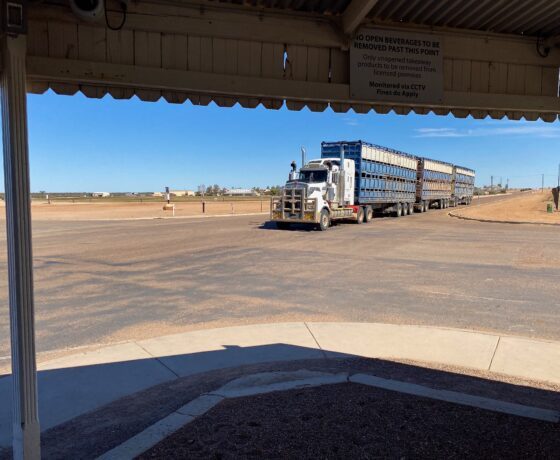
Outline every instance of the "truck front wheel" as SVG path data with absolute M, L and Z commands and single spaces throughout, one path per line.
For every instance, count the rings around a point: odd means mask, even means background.
M 329 228 L 330 224 L 330 217 L 328 211 L 324 208 L 321 212 L 319 222 L 319 228 L 321 231 L 325 231 Z
M 366 222 L 370 222 L 373 218 L 373 210 L 371 206 L 366 206 L 365 208 L 364 217 L 364 221 Z

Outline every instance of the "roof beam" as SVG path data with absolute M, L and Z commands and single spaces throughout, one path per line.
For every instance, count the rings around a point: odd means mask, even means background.
M 248 98 L 303 101 L 314 103 L 342 103 L 372 106 L 380 104 L 386 106 L 424 108 L 431 110 L 442 108 L 452 111 L 456 109 L 469 111 L 474 110 L 506 112 L 549 114 L 555 119 L 560 109 L 559 99 L 555 96 L 544 96 L 492 93 L 482 93 L 446 90 L 443 101 L 435 103 L 417 103 L 365 100 L 355 100 L 351 98 L 348 84 L 286 80 L 282 79 L 219 74 L 214 73 L 165 69 L 149 67 L 93 62 L 66 59 L 27 56 L 27 70 L 28 82 L 43 86 L 43 91 L 55 82 L 67 84 L 74 88 L 72 94 L 87 85 L 99 86 L 104 92 L 109 88 L 123 88 L 130 89 L 142 98 L 142 91 L 151 90 L 156 93 L 157 97 L 147 100 L 158 100 L 161 94 L 160 90 L 190 94 L 197 93 L 213 98 L 222 96 L 232 99 L 233 103 L 239 98 Z
M 342 26 L 343 32 L 347 35 L 352 35 L 357 29 L 363 20 L 376 4 L 378 0 L 352 0 L 345 10 L 342 16 Z

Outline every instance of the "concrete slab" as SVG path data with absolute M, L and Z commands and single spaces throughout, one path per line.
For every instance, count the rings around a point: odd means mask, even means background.
M 480 333 L 430 327 L 368 323 L 307 323 L 316 340 L 328 356 L 337 356 L 344 354 L 374 358 L 397 359 L 403 359 L 447 364 L 470 368 L 487 370 L 490 365 L 499 336 Z
M 180 376 L 185 376 L 217 369 L 266 362 L 305 359 L 315 359 L 324 357 L 304 323 L 278 323 L 235 327 L 197 331 L 145 340 L 138 342 L 145 350 L 162 361 L 167 366 Z
M 501 337 L 500 342 L 496 351 L 490 370 L 492 371 L 529 379 L 541 380 L 550 382 L 560 384 L 560 343 L 540 341 L 515 337 Z
M 316 372 L 301 370 L 294 372 L 276 372 L 257 374 L 237 379 L 223 386 L 211 394 L 219 395 L 228 398 L 234 398 L 261 394 L 279 391 L 285 391 L 293 389 L 331 384 L 346 383 L 348 378 L 348 373 L 339 373 L 335 374 L 322 372 Z
M 480 333 L 440 328 L 369 323 L 307 323 L 278 323 L 197 331 L 111 346 L 54 360 L 41 365 L 39 375 L 39 395 L 41 426 L 44 430 L 127 395 L 176 378 L 213 370 L 259 363 L 350 355 L 386 359 L 423 361 L 498 372 L 524 378 L 560 383 L 560 343 L 542 342 L 523 338 L 503 337 Z M 259 375 L 250 382 L 238 382 L 228 390 L 230 397 L 244 395 L 243 386 L 249 383 L 260 392 L 283 389 L 287 381 L 301 380 L 296 384 L 311 385 L 315 381 L 324 383 L 330 378 L 335 384 L 345 376 L 272 376 Z M 11 443 L 11 378 L 0 376 L 0 447 Z
M 39 413 L 42 431 L 50 428 L 91 410 L 125 396 L 175 378 L 175 375 L 134 343 L 125 343 L 90 352 L 58 359 L 41 365 L 38 375 Z M 12 427 L 11 398 L 12 394 L 11 376 L 0 378 L 0 446 L 6 446 L 11 443 Z
M 194 417 L 200 416 L 205 413 L 213 407 L 224 399 L 224 397 L 219 395 L 213 394 L 205 394 L 207 395 L 202 395 L 186 404 L 177 410 L 176 412 Z
M 125 342 L 117 344 L 106 346 L 94 350 L 90 350 L 58 358 L 39 364 L 38 371 L 88 366 L 146 359 L 151 359 L 152 356 L 134 342 Z

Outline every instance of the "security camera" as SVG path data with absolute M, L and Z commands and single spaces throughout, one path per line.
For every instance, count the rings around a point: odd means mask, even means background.
M 81 19 L 87 21 L 92 22 L 100 20 L 104 16 L 105 8 L 105 4 L 104 0 L 69 0 L 71 8 L 75 15 Z

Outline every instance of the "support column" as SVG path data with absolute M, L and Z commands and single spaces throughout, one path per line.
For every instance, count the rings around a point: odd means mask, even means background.
M 30 204 L 29 169 L 26 94 L 26 35 L 13 36 L 3 35 L 2 40 L 2 57 L 3 65 L 0 82 L 4 165 L 8 261 L 9 300 L 10 312 L 13 391 L 13 459 L 40 459 L 40 431 L 38 417 L 35 343 L 32 250 Z

